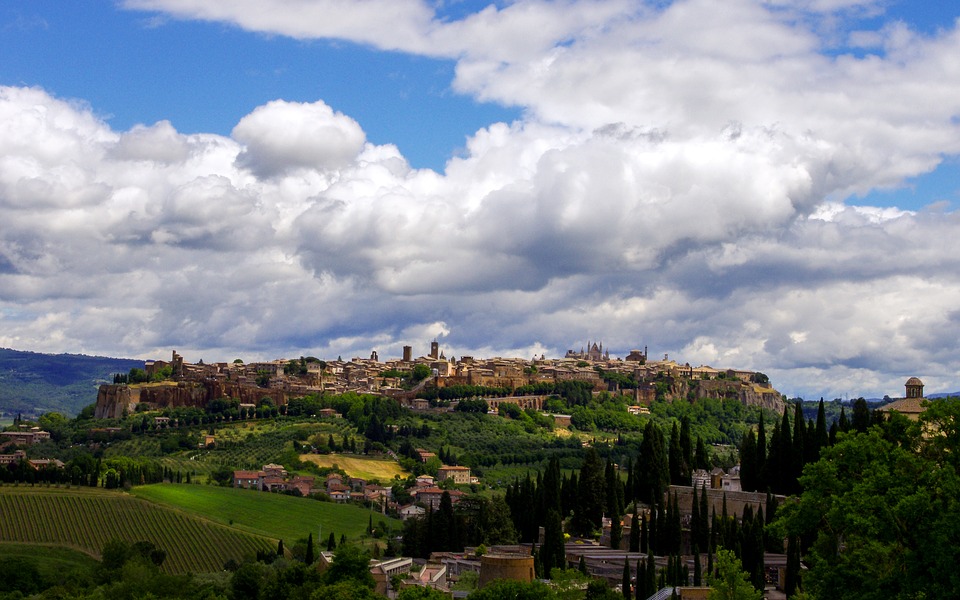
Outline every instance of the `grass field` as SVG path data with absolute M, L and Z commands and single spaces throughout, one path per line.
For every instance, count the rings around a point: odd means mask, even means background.
M 133 542 L 143 540 L 152 542 L 168 554 L 162 569 L 172 573 L 219 571 L 230 558 L 239 561 L 256 554 L 258 550 L 275 549 L 276 539 L 238 530 L 186 512 L 158 505 L 124 493 L 93 488 L 69 488 L 2 485 L 0 491 L 0 542 L 17 542 L 60 546 L 80 551 L 96 558 L 106 542 L 113 538 Z
M 338 541 L 342 533 L 354 541 L 364 537 L 371 515 L 375 524 L 381 519 L 397 531 L 401 526 L 398 521 L 356 506 L 322 502 L 310 499 L 248 490 L 204 485 L 170 484 L 155 484 L 133 488 L 132 493 L 143 499 L 180 509 L 255 534 L 283 540 L 291 548 L 296 539 L 305 538 L 312 532 L 318 537 L 318 527 L 325 538 L 333 531 Z
M 49 582 L 61 582 L 73 572 L 88 572 L 98 563 L 95 559 L 82 552 L 62 547 L 20 543 L 0 542 L 0 556 L 7 558 L 20 558 L 24 559 L 37 567 L 43 580 Z
M 377 479 L 386 484 L 397 476 L 406 478 L 408 473 L 402 469 L 398 463 L 389 459 L 382 459 L 336 454 L 304 454 L 299 457 L 301 461 L 313 463 L 321 467 L 332 467 L 336 465 L 345 471 L 349 476 L 367 479 Z

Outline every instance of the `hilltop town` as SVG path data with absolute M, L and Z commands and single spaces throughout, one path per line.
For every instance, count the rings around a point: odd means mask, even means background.
M 772 387 L 766 375 L 754 371 L 682 364 L 664 355 L 662 359 L 649 360 L 647 349 L 630 351 L 624 358 L 615 358 L 597 341 L 578 351 L 568 350 L 562 358 L 503 358 L 447 357 L 435 340 L 426 355 L 414 356 L 412 346 L 404 346 L 402 357 L 381 362 L 376 350 L 367 358 L 322 360 L 312 357 L 245 363 L 239 359 L 232 362 L 190 363 L 173 350 L 170 361 L 146 360 L 140 380 L 126 381 L 100 386 L 95 413 L 98 418 L 117 418 L 144 403 L 159 408 L 174 406 L 205 406 L 207 402 L 223 397 L 238 398 L 242 403 L 254 405 L 268 397 L 276 406 L 284 405 L 292 398 L 313 394 L 338 394 L 353 392 L 395 398 L 409 408 L 424 408 L 436 397 L 486 396 L 491 410 L 496 410 L 499 398 L 506 398 L 522 407 L 540 409 L 544 395 L 537 385 L 573 381 L 589 382 L 595 392 L 608 391 L 631 395 L 636 406 L 648 406 L 655 400 L 714 398 L 736 398 L 746 405 L 783 412 L 783 396 Z M 445 389 L 458 392 L 439 393 Z

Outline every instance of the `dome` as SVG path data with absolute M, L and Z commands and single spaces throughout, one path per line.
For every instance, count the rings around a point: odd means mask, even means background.
M 921 386 L 924 385 L 922 381 L 918 378 L 916 377 L 912 377 L 907 380 L 905 385 L 909 386 L 913 386 L 917 385 Z

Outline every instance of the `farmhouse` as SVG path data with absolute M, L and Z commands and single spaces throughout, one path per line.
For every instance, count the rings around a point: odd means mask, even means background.
M 25 431 L 16 431 L 0 432 L 0 436 L 3 436 L 4 440 L 19 445 L 32 445 L 50 439 L 50 433 L 35 427 Z
M 439 467 L 437 474 L 437 478 L 441 481 L 452 479 L 455 484 L 468 484 L 472 482 L 471 473 L 469 468 L 464 466 L 445 466 L 447 465 Z

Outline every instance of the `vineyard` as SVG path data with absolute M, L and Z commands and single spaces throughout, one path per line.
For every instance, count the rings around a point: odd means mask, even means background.
M 60 488 L 13 486 L 7 485 L 0 488 L 0 541 L 66 546 L 96 557 L 108 540 L 115 538 L 133 542 L 141 540 L 150 541 L 168 553 L 162 568 L 169 573 L 206 572 L 220 571 L 229 559 L 239 561 L 255 555 L 257 551 L 275 548 L 276 540 L 241 531 L 176 510 L 151 503 L 126 494 L 91 488 Z

